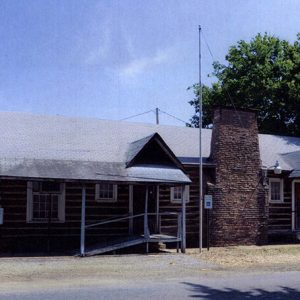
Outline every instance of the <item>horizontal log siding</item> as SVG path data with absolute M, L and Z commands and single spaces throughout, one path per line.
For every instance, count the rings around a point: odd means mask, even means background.
M 4 224 L 0 226 L 0 232 L 1 242 L 0 249 L 11 248 L 15 245 L 19 249 L 25 249 L 30 244 L 34 249 L 40 245 L 49 245 L 49 239 L 53 249 L 56 245 L 77 247 L 79 243 L 81 218 L 81 183 L 69 182 L 65 183 L 65 223 L 50 223 L 50 230 L 47 223 L 26 223 L 27 199 L 27 181 L 23 180 L 0 180 L 1 194 L 1 200 L 0 204 L 4 209 Z M 95 201 L 95 184 L 91 183 L 86 185 L 86 224 L 90 224 L 102 221 L 106 219 L 128 214 L 129 210 L 129 184 L 118 185 L 118 201 L 115 203 L 100 203 Z M 190 188 L 190 200 L 186 207 L 186 221 L 187 241 L 188 245 L 194 245 L 198 243 L 199 233 L 199 167 L 186 165 L 185 169 L 192 181 Z M 129 227 L 129 222 L 128 220 L 99 226 L 92 228 L 86 230 L 87 244 L 97 242 L 109 240 L 110 238 L 128 235 Z M 170 187 L 164 186 L 160 186 L 160 212 L 181 212 L 181 204 L 173 204 L 170 200 Z M 162 216 L 162 232 L 177 235 L 177 218 L 173 216 Z M 212 174 L 210 169 L 204 171 L 204 182 L 212 180 Z M 155 217 L 151 216 L 149 219 L 149 225 L 155 224 Z M 206 223 L 204 220 L 204 244 L 206 241 Z
M 53 249 L 60 244 L 75 245 L 79 244 L 81 217 L 81 185 L 77 183 L 66 183 L 65 200 L 65 223 L 50 223 L 50 229 L 47 223 L 26 223 L 27 201 L 27 182 L 22 180 L 18 181 L 14 180 L 1 180 L 0 184 L 1 190 L 1 200 L 0 204 L 4 209 L 4 224 L 0 226 L 0 232 L 1 242 L 0 249 L 5 250 L 9 248 L 22 249 L 22 247 L 39 247 L 39 244 L 48 244 L 50 238 Z M 95 201 L 95 184 L 88 184 L 86 187 L 86 195 L 87 199 L 86 206 L 86 224 L 99 222 L 105 219 L 121 215 L 128 214 L 128 185 L 119 185 L 118 190 L 118 199 L 117 203 L 100 203 Z M 86 232 L 87 242 L 97 242 L 105 240 L 106 238 L 127 235 L 128 231 L 128 221 L 123 221 L 89 229 Z
M 282 203 L 269 203 L 269 211 L 268 232 L 269 234 L 280 233 L 286 231 L 290 231 L 292 228 L 292 212 L 291 189 L 291 181 L 285 178 L 284 183 L 284 202 Z

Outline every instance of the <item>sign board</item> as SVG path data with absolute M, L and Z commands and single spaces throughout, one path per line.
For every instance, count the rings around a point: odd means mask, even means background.
M 213 199 L 212 200 L 212 195 L 204 195 L 204 208 L 207 209 L 212 209 Z
M 3 210 L 3 208 L 0 208 L 0 225 L 4 224 L 3 223 L 4 208 Z

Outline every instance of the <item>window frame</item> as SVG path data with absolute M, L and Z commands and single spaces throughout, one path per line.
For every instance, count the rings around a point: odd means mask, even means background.
M 284 201 L 284 184 L 283 179 L 279 178 L 269 178 L 269 203 L 283 203 Z M 280 184 L 280 198 L 279 200 L 275 200 L 271 199 L 272 195 L 271 186 L 272 186 L 272 182 L 279 182 Z
M 28 181 L 27 184 L 27 205 L 26 222 L 29 223 L 48 223 L 48 218 L 43 219 L 39 220 L 34 220 L 33 217 L 33 198 L 34 194 L 53 194 L 58 195 L 58 219 L 56 220 L 51 219 L 51 223 L 64 223 L 65 221 L 65 183 L 59 183 L 60 185 L 60 189 L 59 193 L 41 192 L 34 192 L 33 189 L 33 181 Z M 41 181 L 35 181 L 36 182 L 43 182 Z
M 95 187 L 95 201 L 101 203 L 116 203 L 118 200 L 118 185 L 116 184 L 111 183 L 107 183 L 103 182 L 104 183 L 97 183 Z M 100 188 L 101 184 L 108 184 L 113 186 L 113 197 L 111 198 L 100 198 L 99 196 Z
M 176 204 L 181 204 L 182 202 L 183 190 L 183 186 L 181 185 L 177 186 L 170 187 L 170 202 Z M 181 188 L 181 198 L 179 199 L 174 199 L 175 189 L 177 188 Z M 189 185 L 185 185 L 187 196 L 186 203 L 189 203 L 190 199 L 190 187 Z

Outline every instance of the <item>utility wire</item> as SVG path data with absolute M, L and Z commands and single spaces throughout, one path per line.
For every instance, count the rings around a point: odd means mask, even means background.
M 189 123 L 177 117 L 166 112 L 161 110 L 160 108 L 159 111 L 177 120 L 186 124 L 190 124 Z
M 190 123 L 183 120 L 173 115 L 161 110 L 161 109 L 158 108 L 158 111 L 169 116 L 170 117 L 171 117 L 185 124 L 185 125 L 190 124 Z M 141 113 L 134 115 L 121 119 L 119 120 L 121 121 L 126 120 L 139 116 L 152 112 L 155 113 L 155 109 L 154 109 Z
M 206 45 L 211 56 L 214 61 L 214 58 L 211 50 L 205 36 L 202 31 L 202 35 Z
M 121 121 L 126 120 L 139 116 L 152 112 L 154 112 L 154 110 L 150 110 L 148 111 L 134 115 L 121 119 L 119 120 Z
M 230 101 L 232 106 L 233 106 L 235 113 L 237 116 L 241 126 L 242 127 L 244 128 L 244 126 L 240 116 L 238 112 L 231 96 L 228 90 L 226 88 L 225 91 Z M 214 55 L 213 54 L 206 39 L 204 34 L 202 32 L 202 35 L 203 37 L 208 50 L 211 56 L 213 61 L 215 61 Z

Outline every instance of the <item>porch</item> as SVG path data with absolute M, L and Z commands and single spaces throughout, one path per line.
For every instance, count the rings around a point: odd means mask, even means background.
M 186 185 L 180 185 L 182 193 L 181 198 L 181 208 L 180 212 L 172 210 L 168 211 L 160 212 L 159 206 L 160 202 L 160 185 L 153 186 L 148 184 L 144 186 L 138 185 L 139 186 L 129 185 L 129 213 L 125 215 L 119 215 L 94 223 L 86 222 L 86 186 L 82 187 L 81 229 L 80 236 L 80 256 L 87 256 L 100 254 L 142 244 L 146 244 L 146 253 L 149 253 L 149 243 L 176 243 L 177 253 L 180 247 L 182 253 L 185 253 L 186 245 L 186 209 L 187 189 Z M 121 237 L 116 237 L 103 241 L 96 241 L 88 246 L 86 244 L 86 233 L 97 228 L 110 226 L 123 221 L 123 224 L 128 224 L 128 234 Z M 138 189 L 140 194 L 141 188 L 144 189 L 144 197 L 135 197 L 134 189 Z M 162 230 L 162 222 L 169 221 L 169 230 Z M 151 208 L 155 207 L 155 213 Z M 139 213 L 135 213 L 138 208 Z M 140 211 L 143 206 L 143 212 Z

